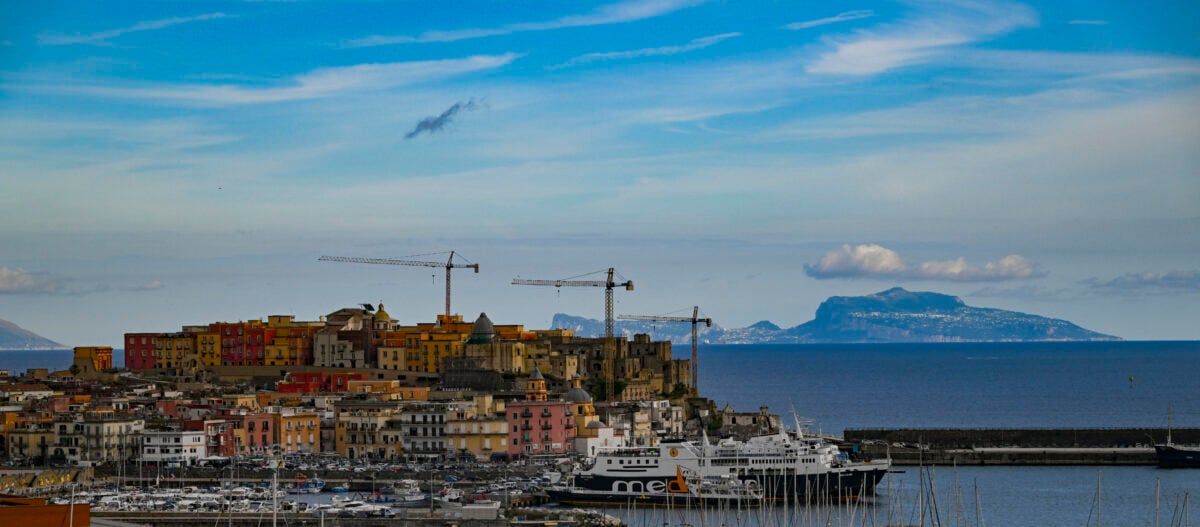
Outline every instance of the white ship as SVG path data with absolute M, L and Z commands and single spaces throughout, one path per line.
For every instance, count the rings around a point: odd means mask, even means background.
M 672 495 L 679 496 L 684 492 L 682 474 L 694 474 L 700 478 L 724 478 L 746 482 L 762 494 L 762 499 L 773 501 L 808 501 L 856 499 L 861 496 L 874 494 L 877 484 L 890 468 L 890 461 L 858 462 L 841 453 L 836 445 L 818 438 L 782 431 L 777 434 L 754 437 L 746 441 L 724 439 L 714 444 L 703 441 L 665 441 L 655 447 L 626 447 L 600 450 L 587 464 L 577 468 L 569 485 L 555 489 L 553 496 L 563 503 L 577 503 L 605 501 L 619 503 L 638 501 L 661 503 Z

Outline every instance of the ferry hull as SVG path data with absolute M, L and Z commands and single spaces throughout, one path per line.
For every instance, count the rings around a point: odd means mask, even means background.
M 825 499 L 842 500 L 853 500 L 863 496 L 875 495 L 877 485 L 888 471 L 888 466 L 881 465 L 877 467 L 863 467 L 850 470 L 804 475 L 756 474 L 742 474 L 737 477 L 743 481 L 752 481 L 762 492 L 764 501 L 818 502 Z M 608 503 L 644 502 L 654 504 L 666 502 L 670 498 L 680 499 L 678 495 L 656 490 L 666 488 L 671 483 L 669 478 L 645 476 L 630 476 L 616 477 L 584 474 L 575 476 L 575 484 L 582 494 L 567 499 L 589 499 L 604 500 L 604 494 L 613 497 L 610 501 L 597 501 Z

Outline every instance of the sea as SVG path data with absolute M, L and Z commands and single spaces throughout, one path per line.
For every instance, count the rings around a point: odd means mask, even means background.
M 1106 342 L 775 345 L 701 346 L 699 352 L 699 391 L 722 407 L 727 404 L 741 412 L 756 411 L 764 405 L 789 425 L 798 422 L 812 430 L 839 436 L 846 428 L 919 427 L 1009 428 L 1014 427 L 1166 427 L 1169 411 L 1175 427 L 1200 427 L 1200 341 L 1146 342 Z M 940 467 L 924 472 L 916 467 L 899 467 L 880 484 L 880 495 L 856 506 L 828 507 L 801 517 L 789 510 L 787 520 L 771 519 L 762 512 L 746 517 L 727 517 L 707 524 L 741 525 L 1003 525 L 1007 526 L 1106 525 L 1124 526 L 1185 525 L 1185 520 L 1200 523 L 1200 469 L 1167 470 L 1148 467 Z M 0 368 L 19 373 L 30 367 L 68 368 L 71 351 L 0 351 Z M 630 525 L 676 523 L 704 524 L 703 519 L 655 517 L 654 512 L 616 510 Z M 675 347 L 676 358 L 691 356 L 688 346 Z M 1147 443 L 1166 439 L 1148 436 Z

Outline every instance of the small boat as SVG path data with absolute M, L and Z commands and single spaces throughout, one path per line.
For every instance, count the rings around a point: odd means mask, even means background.
M 325 488 L 325 482 L 317 477 L 313 479 L 307 479 L 302 481 L 298 481 L 293 487 L 287 489 L 288 494 L 318 494 Z
M 1172 413 L 1169 407 L 1168 414 L 1167 443 L 1154 445 L 1159 468 L 1200 468 L 1200 446 L 1175 445 L 1172 440 Z
M 350 486 L 348 482 L 343 483 L 338 485 L 331 488 L 331 492 L 338 493 L 344 493 L 349 492 Z

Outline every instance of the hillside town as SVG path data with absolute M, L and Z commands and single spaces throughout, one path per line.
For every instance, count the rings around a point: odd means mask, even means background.
M 76 347 L 72 364 L 65 370 L 33 369 L 0 379 L 0 455 L 7 467 L 106 467 L 131 463 L 170 468 L 200 466 L 253 457 L 324 454 L 346 460 L 399 463 L 531 463 L 591 455 L 605 447 L 657 445 L 662 440 L 712 433 L 744 435 L 779 430 L 779 418 L 762 409 L 743 414 L 701 398 L 693 381 L 691 360 L 672 358 L 671 342 L 653 342 L 648 335 L 582 339 L 569 330 L 529 330 L 520 325 L 495 324 L 483 312 L 471 322 L 458 315 L 438 315 L 435 322 L 405 326 L 390 317 L 383 306 L 364 305 L 339 309 L 314 321 L 301 321 L 290 315 L 272 315 L 263 320 L 186 325 L 180 331 L 124 334 L 124 368 L 113 368 L 113 347 Z M 9 478 L 5 492 L 34 482 Z

